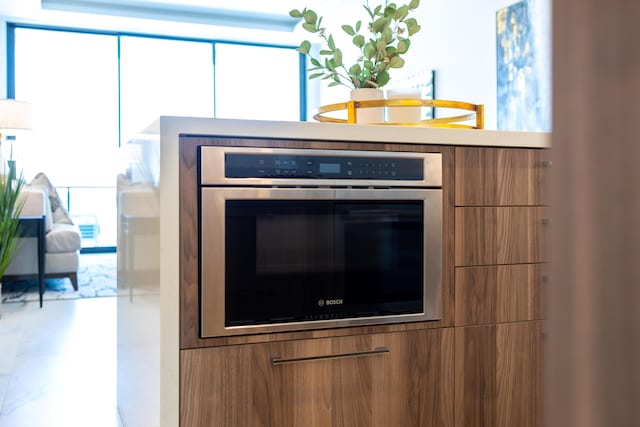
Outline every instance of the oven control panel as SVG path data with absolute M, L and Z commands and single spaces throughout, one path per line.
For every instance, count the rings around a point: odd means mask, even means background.
M 424 179 L 424 163 L 422 158 L 340 156 L 271 154 L 232 153 L 225 153 L 225 177 L 230 178 L 280 178 L 325 179 L 410 180 L 414 181 Z

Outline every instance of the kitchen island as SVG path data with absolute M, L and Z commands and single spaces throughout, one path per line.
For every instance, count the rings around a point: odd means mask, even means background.
M 155 241 L 137 235 L 120 255 L 129 260 L 130 252 L 158 252 L 159 288 L 138 286 L 135 262 L 119 278 L 118 370 L 118 402 L 125 424 L 174 426 L 227 425 L 298 425 L 305 416 L 306 425 L 341 425 L 358 420 L 368 426 L 368 419 L 388 426 L 401 420 L 418 425 L 540 425 L 541 343 L 543 313 L 541 295 L 546 257 L 544 248 L 545 208 L 548 204 L 545 181 L 549 134 L 320 123 L 273 122 L 172 117 L 162 117 L 137 139 L 142 148 L 138 168 L 143 171 L 157 203 L 158 235 Z M 323 150 L 441 153 L 443 174 L 442 315 L 440 320 L 234 336 L 202 338 L 200 330 L 198 195 L 198 146 L 229 146 Z M 369 350 L 382 347 L 391 349 L 390 355 L 363 361 L 344 359 L 285 370 L 270 366 L 269 360 L 284 354 L 308 356 Z

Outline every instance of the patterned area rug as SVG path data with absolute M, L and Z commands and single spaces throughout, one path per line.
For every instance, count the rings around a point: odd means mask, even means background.
M 80 259 L 80 268 L 78 274 L 78 291 L 74 291 L 70 279 L 66 278 L 58 279 L 45 279 L 45 290 L 43 300 L 72 299 L 117 296 L 117 264 L 115 252 L 107 254 L 81 254 Z M 2 282 L 2 303 L 39 301 L 38 285 L 36 280 L 28 280 L 24 281 Z

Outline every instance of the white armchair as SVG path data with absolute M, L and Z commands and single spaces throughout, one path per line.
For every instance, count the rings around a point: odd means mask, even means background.
M 20 217 L 45 217 L 45 278 L 60 278 L 69 277 L 74 289 L 78 291 L 77 273 L 79 269 L 79 252 L 81 245 L 81 235 L 77 225 L 56 221 L 52 213 L 50 200 L 47 189 L 37 187 L 25 186 L 20 196 L 24 201 L 24 206 Z M 3 276 L 3 280 L 34 279 L 38 277 L 37 248 L 37 238 L 26 237 L 21 240 L 12 260 Z

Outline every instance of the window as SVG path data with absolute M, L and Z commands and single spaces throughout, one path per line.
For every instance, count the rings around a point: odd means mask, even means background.
M 121 143 L 126 143 L 130 137 L 148 125 L 160 115 L 176 115 L 206 117 L 214 117 L 213 66 L 213 50 L 211 42 L 199 42 L 140 37 L 122 36 L 120 40 L 121 100 Z
M 61 198 L 68 201 L 70 214 L 80 223 L 87 221 L 99 225 L 100 233 L 82 243 L 86 246 L 115 246 L 115 193 L 114 184 L 118 161 L 118 63 L 112 59 L 117 58 L 117 37 L 107 35 L 34 29 L 17 28 L 15 32 L 15 98 L 32 102 L 34 114 L 34 129 L 26 147 L 15 143 L 21 159 L 18 167 L 23 169 L 28 180 L 40 172 L 44 172 L 58 189 Z
M 216 53 L 216 118 L 244 118 L 260 120 L 273 120 L 296 121 L 300 120 L 300 100 L 301 92 L 299 62 L 299 53 L 292 49 L 217 43 L 215 47 Z
M 122 168 L 119 147 L 161 115 L 168 115 L 296 121 L 304 118 L 305 69 L 301 69 L 301 57 L 294 47 L 251 45 L 210 40 L 177 39 L 156 36 L 48 28 L 10 24 L 8 33 L 9 47 L 9 94 L 18 99 L 32 102 L 34 107 L 34 130 L 27 146 L 20 147 L 19 165 L 28 180 L 43 171 L 58 188 L 61 198 L 67 200 L 70 213 L 84 231 L 83 247 L 113 247 L 116 243 L 116 177 Z M 278 64 L 274 68 L 265 64 Z

